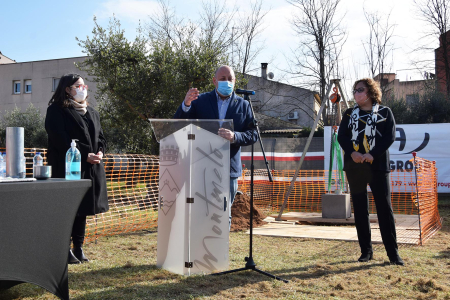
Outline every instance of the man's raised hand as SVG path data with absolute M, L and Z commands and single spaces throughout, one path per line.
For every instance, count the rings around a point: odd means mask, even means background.
M 197 88 L 191 88 L 187 93 L 184 100 L 184 105 L 188 107 L 191 105 L 191 102 L 197 99 L 199 95 L 199 92 Z

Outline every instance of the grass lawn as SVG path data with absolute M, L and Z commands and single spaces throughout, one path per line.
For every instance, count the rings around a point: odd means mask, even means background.
M 116 236 L 98 239 L 98 244 L 85 245 L 85 251 L 91 262 L 86 264 L 69 266 L 69 283 L 71 299 L 450 299 L 450 198 L 440 199 L 439 206 L 440 214 L 443 219 L 443 228 L 423 246 L 400 246 L 400 254 L 406 263 L 405 267 L 390 265 L 382 245 L 375 245 L 374 259 L 368 263 L 358 263 L 359 247 L 356 242 L 329 241 L 297 238 L 281 238 L 254 236 L 254 259 L 260 269 L 290 280 L 288 284 L 277 281 L 253 271 L 247 271 L 221 276 L 198 276 L 184 277 L 156 268 L 156 258 L 157 236 L 156 232 L 140 232 L 136 234 Z M 230 233 L 230 269 L 245 267 L 244 257 L 248 255 L 249 235 L 242 233 Z M 22 299 L 55 299 L 55 296 L 32 284 L 21 284 L 0 294 L 1 300 Z

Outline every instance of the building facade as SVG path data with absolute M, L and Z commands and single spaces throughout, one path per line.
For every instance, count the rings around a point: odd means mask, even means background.
M 450 80 L 450 31 L 447 32 L 439 37 L 439 48 L 435 49 L 435 68 L 437 83 L 437 89 L 441 92 L 449 95 L 450 91 L 447 91 L 447 81 Z
M 60 79 L 64 74 L 73 73 L 80 74 L 83 78 L 88 86 L 89 104 L 95 106 L 97 103 L 94 97 L 97 89 L 95 83 L 91 82 L 87 79 L 87 73 L 78 69 L 78 67 L 74 64 L 83 62 L 87 57 L 79 57 L 49 60 L 26 62 L 18 63 L 11 59 L 6 60 L 3 55 L 0 60 L 0 116 L 16 107 L 23 111 L 31 104 L 40 110 L 41 114 L 45 115 L 49 101 L 55 91 Z
M 412 101 L 416 101 L 426 90 L 433 87 L 435 83 L 434 79 L 426 78 L 423 80 L 401 81 L 398 79 L 396 79 L 396 73 L 382 73 L 375 76 L 374 80 L 379 82 L 383 93 L 383 97 L 385 98 L 398 100 L 402 99 L 409 103 Z
M 78 57 L 18 63 L 5 56 L 1 56 L 0 73 L 0 117 L 6 111 L 10 111 L 17 107 L 23 111 L 31 104 L 40 110 L 41 114 L 45 115 L 48 103 L 54 92 L 62 75 L 70 73 L 76 73 L 81 75 L 89 87 L 88 92 L 90 105 L 97 106 L 95 95 L 97 90 L 96 83 L 90 81 L 86 72 L 79 70 L 76 64 L 82 63 L 87 57 Z M 251 98 L 255 112 L 286 122 L 282 127 L 289 128 L 312 127 L 320 105 L 315 98 L 313 91 L 270 80 L 267 76 L 267 64 L 263 64 L 262 77 L 247 75 L 248 80 L 247 89 L 256 90 L 256 95 Z M 264 118 L 264 122 L 268 123 L 270 118 Z
M 271 73 L 267 74 L 267 64 L 263 62 L 261 70 L 261 77 L 249 75 L 245 75 L 248 80 L 246 88 L 250 90 L 254 90 L 256 93 L 251 99 L 254 106 L 254 110 L 259 113 L 288 122 L 294 125 L 298 125 L 304 127 L 312 127 L 316 116 L 320 108 L 320 104 L 314 97 L 315 92 L 309 90 L 294 86 L 270 80 L 269 78 L 274 76 Z

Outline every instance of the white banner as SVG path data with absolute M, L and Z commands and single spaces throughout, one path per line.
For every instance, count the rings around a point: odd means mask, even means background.
M 396 127 L 396 140 L 389 149 L 390 155 L 390 164 L 392 172 L 407 172 L 412 175 L 405 178 L 411 178 L 409 182 L 402 182 L 396 181 L 393 185 L 393 192 L 397 186 L 402 186 L 401 191 L 405 191 L 405 187 L 414 187 L 415 176 L 413 170 L 413 165 L 410 161 L 413 157 L 411 152 L 416 152 L 417 156 L 432 161 L 436 161 L 436 165 L 438 170 L 438 178 L 437 182 L 438 188 L 438 193 L 450 193 L 450 123 L 441 123 L 437 124 L 398 124 Z M 324 131 L 324 169 L 328 170 L 329 166 L 331 135 L 331 127 L 327 126 Z M 413 191 L 413 188 L 407 190 Z

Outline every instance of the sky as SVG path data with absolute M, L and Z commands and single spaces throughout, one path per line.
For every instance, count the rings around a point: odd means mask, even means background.
M 114 15 L 120 20 L 127 37 L 132 40 L 136 34 L 136 29 L 140 23 L 145 25 L 151 15 L 158 11 L 159 6 L 156 0 L 91 0 L 65 1 L 43 0 L 39 1 L 23 0 L 19 8 L 16 2 L 1 0 L 0 23 L 0 53 L 19 62 L 45 60 L 81 56 L 85 55 L 75 39 L 76 36 L 82 40 L 91 35 L 94 24 L 93 17 L 96 16 L 99 24 L 104 27 L 108 26 L 109 19 Z M 391 71 L 402 81 L 422 79 L 423 70 L 417 72 L 411 62 L 419 56 L 432 59 L 435 53 L 420 53 L 412 51 L 417 47 L 419 39 L 429 26 L 418 19 L 413 0 L 380 0 L 374 1 L 352 0 L 341 0 L 336 16 L 342 17 L 341 26 L 347 30 L 347 40 L 344 46 L 341 64 L 347 77 L 352 78 L 369 76 L 364 65 L 364 49 L 362 43 L 368 36 L 368 26 L 363 13 L 363 8 L 371 12 L 377 12 L 383 15 L 391 13 L 390 21 L 396 24 L 393 41 L 395 48 L 392 54 L 393 67 Z M 295 10 L 292 5 L 283 0 L 263 0 L 263 10 L 267 11 L 264 23 L 264 29 L 258 40 L 264 47 L 255 62 L 258 66 L 263 62 L 269 62 L 269 71 L 275 74 L 274 80 L 289 82 L 295 84 L 295 79 L 290 78 L 285 71 L 289 66 L 287 60 L 298 41 L 290 21 Z M 169 5 L 175 8 L 175 13 L 180 16 L 197 20 L 204 0 L 170 0 Z M 250 9 L 250 0 L 230 0 L 226 3 L 231 7 L 236 3 L 242 16 Z M 432 40 L 431 45 L 434 49 L 439 46 L 437 40 Z M 428 71 L 434 73 L 433 64 Z

